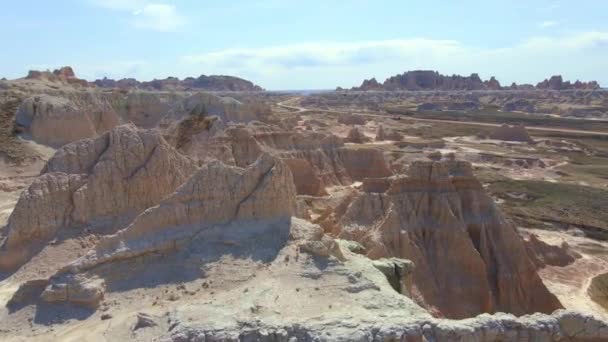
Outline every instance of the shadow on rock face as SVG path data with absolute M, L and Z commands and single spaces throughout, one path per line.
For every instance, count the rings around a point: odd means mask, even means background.
M 34 318 L 34 322 L 37 324 L 48 325 L 59 324 L 69 320 L 84 320 L 90 317 L 95 311 L 94 309 L 68 304 L 58 304 L 39 302 L 36 307 L 36 312 Z
M 105 279 L 108 292 L 120 292 L 138 288 L 152 288 L 165 284 L 179 284 L 206 277 L 206 266 L 223 258 L 227 258 L 245 260 L 256 263 L 271 263 L 289 240 L 291 223 L 287 218 L 273 222 L 242 221 L 225 225 L 218 225 L 200 230 L 176 243 L 176 249 L 152 254 L 147 254 L 134 258 L 102 265 L 90 271 Z

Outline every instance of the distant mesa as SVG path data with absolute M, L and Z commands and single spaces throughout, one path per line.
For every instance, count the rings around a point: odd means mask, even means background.
M 50 72 L 52 71 L 44 71 L 30 70 L 27 75 L 25 79 L 45 80 L 53 82 L 60 82 L 64 83 L 75 84 L 87 87 L 89 84 L 86 80 L 77 78 L 75 74 L 73 69 L 69 66 L 65 66 Z
M 453 75 L 443 75 L 436 71 L 428 70 L 416 70 L 406 72 L 402 74 L 390 77 L 380 84 L 374 77 L 368 80 L 364 80 L 359 87 L 353 87 L 352 90 L 361 91 L 381 90 L 388 91 L 400 90 L 419 91 L 427 90 L 432 91 L 482 90 L 520 90 L 543 89 L 554 90 L 599 89 L 600 85 L 595 81 L 585 82 L 577 81 L 573 83 L 569 81 L 563 81 L 562 76 L 558 75 L 539 83 L 535 86 L 527 84 L 521 85 L 514 83 L 507 87 L 503 87 L 493 75 L 489 80 L 483 81 L 478 74 L 474 73 L 469 76 Z
M 75 84 L 86 87 L 112 88 L 128 90 L 133 89 L 164 91 L 179 91 L 196 90 L 219 91 L 263 91 L 264 89 L 250 81 L 238 77 L 222 75 L 202 75 L 196 78 L 192 77 L 188 77 L 182 80 L 175 77 L 168 77 L 164 79 L 155 79 L 151 81 L 139 81 L 133 78 L 125 78 L 117 80 L 106 78 L 96 80 L 92 82 L 83 79 L 77 78 L 72 67 L 65 66 L 53 71 L 46 71 L 30 70 L 26 79 L 65 83 L 74 85 Z
M 105 78 L 96 80 L 92 83 L 101 88 L 108 88 L 131 89 L 135 88 L 145 90 L 169 91 L 190 90 L 230 91 L 263 91 L 263 88 L 247 80 L 232 76 L 216 75 L 206 76 L 208 75 L 202 75 L 197 78 L 192 77 L 188 77 L 183 80 L 175 77 L 169 77 L 161 80 L 155 79 L 151 81 L 147 81 L 141 82 L 132 78 L 128 78 L 116 80 Z
M 568 89 L 599 89 L 600 85 L 595 81 L 586 82 L 582 82 L 578 80 L 572 84 L 570 81 L 563 81 L 562 75 L 556 75 L 537 84 L 536 87 L 538 89 L 563 90 Z

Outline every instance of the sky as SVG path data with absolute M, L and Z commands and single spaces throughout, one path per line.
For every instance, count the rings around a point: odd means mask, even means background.
M 446 75 L 479 73 L 484 80 L 494 75 L 502 84 L 519 83 L 535 83 L 555 74 L 562 74 L 565 79 L 596 80 L 608 88 L 608 0 L 442 0 L 230 0 L 0 0 L 0 30 L 3 39 L 0 54 L 0 77 L 21 78 L 31 69 L 54 69 L 64 65 L 71 65 L 79 77 L 88 79 L 133 77 L 143 81 L 158 78 L 222 74 L 242 77 L 271 90 L 302 89 L 329 89 L 359 85 L 363 79 L 374 77 L 381 81 L 389 76 L 417 69 L 436 70 Z

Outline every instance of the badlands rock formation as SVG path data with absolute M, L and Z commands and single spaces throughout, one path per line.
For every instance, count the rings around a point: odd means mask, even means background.
M 20 106 L 16 115 L 16 123 L 32 136 L 35 141 L 44 144 L 58 146 L 81 139 L 96 136 L 118 125 L 119 119 L 116 113 L 108 103 L 89 94 L 88 98 L 83 99 L 83 104 L 79 105 L 66 98 L 47 95 L 40 95 L 27 98 Z
M 545 79 L 544 81 L 537 84 L 535 88 L 542 89 L 559 90 L 582 89 L 598 89 L 600 88 L 599 84 L 595 81 L 587 82 L 582 82 L 578 80 L 572 84 L 569 80 L 564 82 L 561 75 L 555 75 L 548 79 Z
M 335 135 L 312 132 L 296 132 L 283 129 L 279 127 L 254 121 L 246 125 L 240 124 L 225 124 L 224 120 L 193 116 L 189 116 L 182 121 L 187 123 L 188 130 L 180 129 L 181 124 L 175 124 L 168 129 L 168 139 L 183 152 L 202 162 L 217 159 L 227 164 L 244 167 L 252 163 L 264 152 L 269 152 L 286 161 L 293 173 L 299 176 L 294 178 L 298 194 L 312 195 L 316 196 L 325 194 L 325 187 L 339 185 L 348 185 L 369 177 L 385 177 L 392 174 L 387 162 L 379 149 L 345 146 L 342 140 Z
M 19 266 L 35 253 L 41 245 L 54 238 L 61 232 L 67 233 L 66 228 L 82 229 L 87 226 L 95 226 L 96 222 L 104 221 L 103 228 L 110 231 L 119 227 L 112 223 L 127 219 L 155 204 L 185 181 L 195 169 L 194 163 L 178 153 L 156 131 L 140 130 L 125 124 L 97 138 L 82 140 L 63 146 L 48 162 L 42 173 L 21 196 L 4 231 L 4 240 L 0 249 L 0 265 L 3 270 L 10 270 Z
M 493 75 L 488 81 L 482 81 L 478 74 L 474 73 L 469 76 L 451 75 L 453 76 L 443 75 L 436 71 L 426 70 L 416 70 L 407 72 L 387 78 L 383 83 L 379 83 L 375 78 L 364 80 L 360 87 L 352 87 L 352 90 L 364 91 L 375 90 L 393 91 L 398 90 L 416 91 L 425 90 L 439 90 L 444 91 L 467 90 L 483 90 L 526 89 L 527 85 L 519 86 L 514 83 L 511 87 L 503 88 Z M 565 90 L 580 89 L 587 90 L 600 88 L 599 84 L 595 81 L 586 82 L 576 81 L 574 84 L 568 81 L 564 82 L 561 76 L 558 75 L 537 84 L 535 89 Z
M 89 86 L 88 82 L 85 80 L 77 78 L 73 69 L 69 66 L 65 66 L 55 70 L 53 72 L 47 71 L 42 71 L 30 70 L 26 78 L 26 79 L 47 81 L 54 82 L 66 83 L 72 85 L 77 85 L 85 87 Z
M 178 240 L 195 235 L 197 231 L 216 225 L 226 224 L 236 221 L 266 221 L 288 219 L 295 213 L 295 189 L 289 169 L 285 164 L 267 154 L 263 154 L 258 160 L 247 168 L 230 167 L 218 161 L 206 164 L 192 175 L 185 183 L 158 205 L 142 213 L 126 228 L 100 242 L 95 249 L 68 267 L 69 271 L 76 272 L 86 270 L 98 265 L 119 259 L 135 257 L 139 255 L 173 249 Z
M 207 76 L 203 74 L 197 78 L 192 77 L 188 77 L 183 80 L 173 77 L 169 77 L 165 79 L 142 82 L 132 79 L 127 79 L 115 80 L 106 78 L 95 80 L 92 84 L 98 87 L 105 88 L 134 89 L 166 91 L 194 90 L 217 91 L 263 91 L 263 88 L 247 80 L 232 76 L 214 75 Z
M 377 130 L 375 141 L 402 141 L 403 139 L 403 135 L 398 132 L 395 131 L 390 129 L 385 129 L 384 126 L 380 125 Z
M 416 266 L 413 275 L 413 295 L 417 302 L 438 315 L 453 318 L 462 318 L 486 312 L 504 311 L 519 314 L 538 312 L 550 313 L 562 306 L 555 296 L 548 291 L 537 274 L 535 265 L 528 257 L 524 243 L 512 224 L 506 219 L 483 190 L 481 185 L 473 176 L 470 164 L 463 162 L 439 161 L 417 161 L 411 165 L 407 176 L 385 179 L 382 186 L 375 180 L 376 186 L 364 187 L 368 192 L 363 192 L 354 198 L 339 221 L 341 228 L 340 237 L 361 242 L 368 250 L 367 255 L 372 258 L 397 257 L 412 260 Z
M 494 130 L 490 136 L 491 139 L 507 141 L 520 142 L 533 143 L 534 141 L 530 136 L 526 129 L 523 125 L 511 125 L 503 124 L 498 128 Z
M 69 137 L 70 132 L 48 130 L 47 112 L 71 118 L 86 138 L 62 145 L 38 175 L 21 181 L 22 193 L 12 213 L 3 206 L 1 214 L 10 215 L 0 240 L 0 340 L 61 340 L 208 341 L 212 340 L 305 341 L 361 340 L 448 341 L 544 340 L 599 341 L 608 339 L 608 324 L 586 314 L 554 309 L 573 306 L 560 287 L 571 286 L 567 271 L 590 262 L 575 242 L 548 244 L 543 236 L 518 232 L 486 193 L 467 162 L 455 160 L 476 152 L 474 162 L 515 170 L 519 160 L 527 173 L 544 167 L 545 156 L 494 155 L 455 147 L 457 140 L 425 140 L 412 135 L 433 126 L 392 118 L 350 116 L 310 111 L 269 113 L 268 106 L 252 106 L 250 94 L 238 93 L 230 97 L 188 92 L 157 92 L 145 89 L 181 89 L 183 82 L 173 78 L 144 85 L 135 81 L 120 81 L 138 89 L 95 89 L 69 85 L 70 69 L 46 78 L 0 82 L 18 90 L 20 99 L 50 97 L 21 107 L 22 128 L 40 142 L 43 137 Z M 387 97 L 396 103 L 439 103 L 439 109 L 469 110 L 488 104 L 497 107 L 520 98 L 516 91 L 501 97 L 495 93 L 457 92 L 449 96 L 432 91 Z M 320 97 L 344 111 L 351 101 L 372 99 L 372 108 L 384 108 L 380 91 L 357 95 L 347 92 L 336 97 Z M 605 302 L 605 279 L 599 276 L 583 291 L 600 306 Z M 442 87 L 479 86 L 474 76 L 447 78 L 437 84 Z M 488 143 L 498 150 L 536 146 L 467 139 L 466 144 Z M 581 105 L 595 106 L 602 97 L 587 91 Z M 9 175 L 1 180 L 2 190 L 18 192 Z M 93 125 L 85 131 L 75 113 L 79 109 Z M 102 111 L 117 119 L 111 126 L 99 125 Z M 541 91 L 531 102 L 539 106 L 553 98 Z M 426 86 L 426 74 L 409 76 L 418 87 Z M 484 89 L 498 89 L 501 85 L 494 79 L 481 83 Z M 569 280 L 561 283 L 545 277 L 550 272 Z M 447 161 L 432 146 L 452 151 Z M 357 140 L 339 138 L 352 129 Z M 367 136 L 378 126 L 374 144 Z M 34 83 L 35 94 L 25 90 Z M 568 91 L 554 96 L 564 100 Z

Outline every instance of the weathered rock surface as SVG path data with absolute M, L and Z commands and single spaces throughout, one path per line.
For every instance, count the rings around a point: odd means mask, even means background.
M 263 91 L 263 88 L 254 84 L 250 81 L 233 76 L 213 75 L 208 76 L 202 75 L 197 78 L 189 77 L 182 80 L 175 77 L 169 77 L 165 79 L 142 82 L 132 79 L 127 79 L 115 80 L 106 78 L 96 80 L 92 83 L 98 87 L 107 88 L 134 89 L 156 90 L 165 91 L 195 90 L 218 91 Z
M 362 144 L 370 141 L 371 140 L 369 137 L 365 136 L 363 132 L 358 128 L 354 126 L 349 132 L 346 138 L 345 137 L 345 142 L 355 143 L 358 144 Z
M 88 94 L 79 105 L 66 98 L 47 95 L 40 95 L 28 98 L 21 104 L 16 115 L 16 123 L 30 133 L 35 142 L 55 146 L 60 146 L 76 140 L 93 137 L 115 127 L 119 121 L 118 115 L 106 101 L 101 100 L 93 94 Z
M 65 66 L 57 69 L 52 72 L 48 71 L 44 71 L 30 70 L 27 75 L 25 79 L 31 79 L 66 83 L 72 85 L 77 85 L 85 87 L 89 86 L 88 82 L 85 80 L 77 78 L 73 69 L 69 66 Z
M 548 244 L 540 239 L 535 234 L 531 234 L 526 238 L 524 238 L 525 245 L 531 260 L 536 264 L 539 269 L 549 265 L 554 266 L 566 266 L 576 261 L 576 259 L 581 258 L 581 255 L 570 248 L 567 242 L 563 241 L 561 245 L 557 246 Z
M 567 81 L 564 82 L 561 75 L 555 75 L 541 82 L 536 85 L 536 88 L 541 89 L 559 90 L 582 89 L 598 89 L 600 88 L 599 84 L 595 81 L 586 82 L 582 82 L 578 80 L 574 83 Z
M 104 297 L 105 287 L 105 282 L 101 279 L 90 279 L 80 276 L 67 275 L 51 280 L 50 284 L 45 288 L 40 297 L 43 301 L 51 303 L 68 303 L 93 308 L 97 308 Z
M 602 273 L 592 278 L 587 289 L 587 293 L 592 300 L 597 303 L 603 308 L 608 309 L 608 273 Z
M 131 125 L 120 126 L 94 139 L 87 139 L 65 145 L 49 160 L 42 173 L 22 195 L 9 219 L 8 225 L 5 230 L 5 239 L 0 250 L 0 264 L 3 269 L 10 269 L 18 266 L 34 253 L 36 243 L 44 242 L 57 235 L 61 228 L 89 225 L 101 220 L 119 221 L 123 218 L 134 216 L 145 209 L 158 203 L 162 198 L 171 193 L 187 179 L 195 169 L 194 163 L 174 150 L 157 132 L 150 130 L 139 130 Z
M 205 341 L 209 339 L 226 340 L 285 341 L 292 340 L 305 341 L 463 341 L 493 342 L 498 341 L 564 341 L 593 342 L 606 340 L 608 336 L 608 324 L 592 316 L 570 311 L 560 310 L 551 315 L 536 314 L 519 317 L 502 313 L 492 315 L 484 314 L 477 317 L 458 321 L 444 320 L 407 320 L 399 322 L 391 318 L 384 318 L 383 322 L 358 322 L 352 319 L 324 321 L 317 324 L 299 323 L 290 325 L 257 321 L 244 329 L 233 322 L 229 327 L 214 327 L 180 322 L 169 335 L 168 341 L 180 342 L 191 341 Z
M 403 135 L 398 132 L 395 131 L 390 129 L 386 129 L 381 125 L 380 125 L 377 130 L 375 141 L 399 141 L 403 140 Z
M 469 90 L 482 90 L 525 89 L 529 88 L 557 90 L 591 90 L 600 88 L 599 84 L 595 81 L 585 82 L 577 81 L 573 83 L 568 81 L 564 82 L 561 76 L 557 75 L 538 83 L 535 87 L 531 85 L 518 85 L 514 83 L 509 87 L 501 87 L 500 82 L 493 76 L 488 80 L 482 81 L 478 74 L 474 73 L 469 76 L 453 75 L 451 76 L 443 75 L 436 71 L 428 70 L 414 70 L 387 78 L 383 83 L 379 83 L 375 78 L 364 80 L 361 86 L 352 88 L 351 90 L 366 91 L 380 91 L 378 90 L 392 91 L 405 90 L 409 91 L 432 90 L 446 91 Z
M 219 159 L 226 164 L 246 167 L 259 158 L 262 153 L 269 152 L 286 161 L 293 174 L 298 194 L 318 196 L 326 194 L 325 187 L 336 185 L 347 185 L 368 177 L 389 177 L 392 173 L 381 151 L 373 148 L 365 148 L 345 147 L 343 141 L 335 135 L 310 132 L 292 132 L 254 121 L 246 125 L 225 125 L 222 120 L 212 122 L 210 129 L 203 129 L 190 135 L 187 139 L 181 139 L 182 133 L 172 134 L 168 141 L 185 140 L 187 143 L 177 147 L 185 153 L 199 160 Z M 188 128 L 198 127 L 205 119 L 189 120 Z
M 175 248 L 176 241 L 184 236 L 190 235 L 203 228 L 218 224 L 225 224 L 233 221 L 272 220 L 291 217 L 295 212 L 295 188 L 290 170 L 284 163 L 264 153 L 257 161 L 246 169 L 228 166 L 218 161 L 205 164 L 171 195 L 157 205 L 143 212 L 126 228 L 99 242 L 96 249 L 70 266 L 69 270 L 85 270 L 99 264 L 122 258 L 128 258 L 147 253 Z
M 490 198 L 485 194 L 480 183 L 473 176 L 470 164 L 463 162 L 450 162 L 417 161 L 411 165 L 407 177 L 399 177 L 392 179 L 387 190 L 382 193 L 363 193 L 353 199 L 339 222 L 342 228 L 341 237 L 362 242 L 366 247 L 371 258 L 398 257 L 412 260 L 416 265 L 413 275 L 413 297 L 422 305 L 438 315 L 454 318 L 462 318 L 485 312 L 504 311 L 519 314 L 538 312 L 550 313 L 561 306 L 557 298 L 546 289 L 536 271 L 536 266 L 529 258 L 524 244 L 513 226 L 501 213 Z
M 491 139 L 519 142 L 533 143 L 534 141 L 530 136 L 527 131 L 523 125 L 508 125 L 504 124 L 494 130 L 490 136 Z

